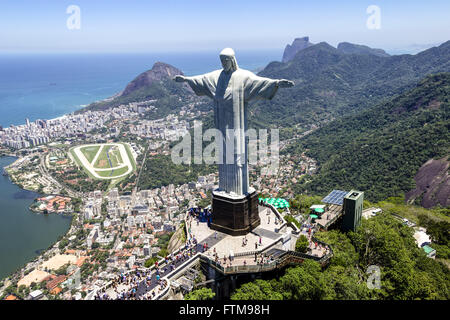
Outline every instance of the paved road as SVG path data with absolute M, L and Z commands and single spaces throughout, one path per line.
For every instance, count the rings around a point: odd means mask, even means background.
M 76 197 L 80 198 L 84 197 L 82 192 L 78 192 L 64 185 L 63 185 L 49 174 L 46 167 L 45 162 L 45 155 L 41 155 L 40 158 L 40 164 L 38 168 L 43 177 L 47 178 L 49 180 L 56 185 L 62 190 L 66 190 L 69 196 L 72 197 Z

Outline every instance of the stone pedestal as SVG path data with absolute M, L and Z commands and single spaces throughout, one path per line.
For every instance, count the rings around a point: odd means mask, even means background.
M 249 193 L 240 196 L 227 194 L 226 192 L 216 190 L 212 192 L 212 220 L 210 228 L 216 230 L 229 234 L 233 236 L 244 235 L 248 233 L 255 228 L 260 225 L 260 220 L 258 210 L 258 195 L 254 188 L 249 188 Z

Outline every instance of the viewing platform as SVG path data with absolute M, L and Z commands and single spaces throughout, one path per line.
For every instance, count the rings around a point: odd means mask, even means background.
M 317 219 L 315 219 L 315 221 L 319 227 L 320 228 L 326 230 L 333 224 L 341 217 L 343 216 L 343 213 L 342 206 L 340 205 L 331 204 L 333 205 L 328 205 L 327 208 L 323 214 Z
M 251 232 L 242 236 L 232 236 L 209 228 L 207 222 L 201 222 L 188 212 L 185 219 L 185 225 L 187 237 L 186 244 L 165 258 L 158 261 L 158 265 L 147 268 L 136 268 L 125 273 L 95 289 L 86 296 L 85 300 L 100 299 L 113 300 L 117 299 L 158 300 L 168 298 L 171 289 L 179 289 L 184 280 L 182 276 L 194 266 L 200 262 L 215 270 L 219 275 L 228 276 L 243 274 L 254 274 L 281 269 L 288 265 L 300 264 L 306 259 L 317 261 L 323 266 L 327 264 L 333 255 L 331 247 L 306 233 L 309 240 L 307 253 L 295 252 L 295 244 L 298 238 L 303 233 L 295 225 L 286 221 L 276 208 L 269 204 L 260 204 L 257 209 L 262 223 Z M 207 281 L 215 281 L 213 278 Z

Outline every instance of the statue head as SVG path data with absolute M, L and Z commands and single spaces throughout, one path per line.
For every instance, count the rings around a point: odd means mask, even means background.
M 238 65 L 235 56 L 234 50 L 230 48 L 224 48 L 220 53 L 220 57 L 221 61 L 224 71 L 228 72 L 232 72 L 237 70 L 238 69 Z

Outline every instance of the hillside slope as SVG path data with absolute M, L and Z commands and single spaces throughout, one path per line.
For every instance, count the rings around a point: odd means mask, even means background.
M 431 158 L 441 158 L 449 154 L 450 144 L 450 73 L 442 73 L 427 77 L 414 88 L 394 98 L 389 102 L 380 104 L 359 114 L 341 118 L 319 129 L 296 144 L 292 145 L 288 151 L 299 153 L 306 149 L 308 155 L 316 159 L 320 167 L 318 174 L 309 182 L 302 182 L 296 186 L 297 191 L 306 191 L 320 194 L 324 194 L 335 188 L 347 190 L 354 188 L 364 191 L 367 199 L 375 202 L 391 196 L 403 194 L 415 188 L 414 176 L 422 165 Z
M 354 44 L 346 42 L 342 42 L 338 44 L 337 49 L 342 52 L 347 54 L 364 53 L 372 54 L 377 56 L 386 57 L 391 56 L 384 51 L 385 50 L 379 49 L 371 48 L 367 46 L 363 45 Z

